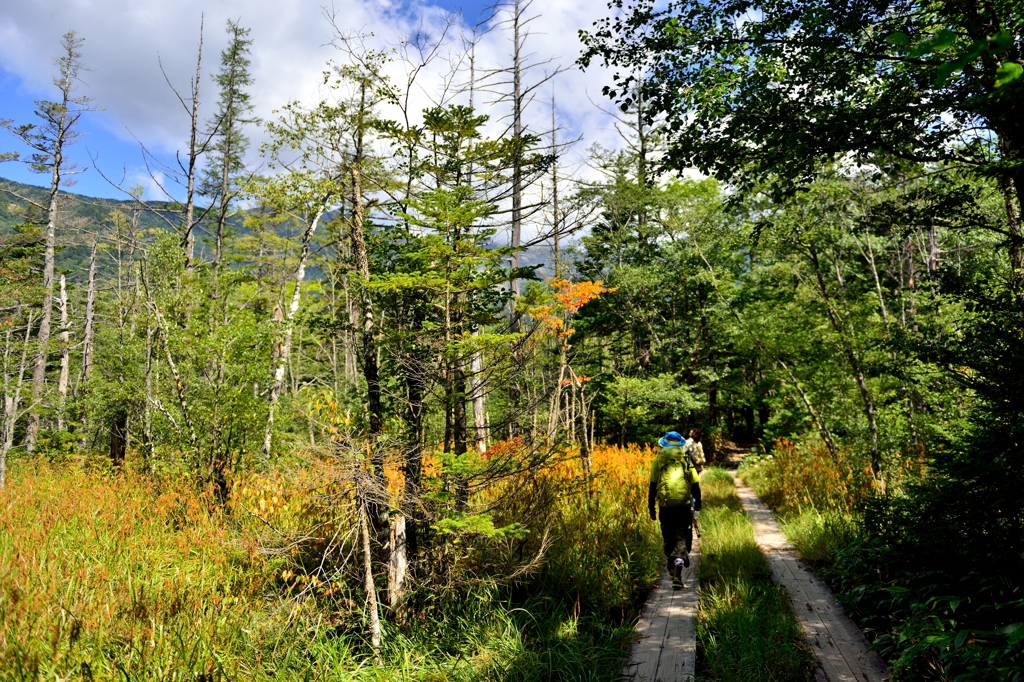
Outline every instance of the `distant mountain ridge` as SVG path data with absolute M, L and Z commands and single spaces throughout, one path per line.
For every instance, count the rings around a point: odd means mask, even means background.
M 12 207 L 23 203 L 19 196 L 41 205 L 46 206 L 50 192 L 48 188 L 0 178 L 0 234 L 25 221 Z M 101 226 L 112 211 L 129 207 L 130 200 L 127 196 L 124 200 L 91 197 L 64 190 L 60 194 L 64 201 L 63 209 L 74 217 L 88 219 Z M 148 212 L 139 218 L 143 228 L 167 226 L 165 222 L 158 216 Z M 175 204 L 164 201 L 146 201 L 150 207 L 164 213 L 173 213 Z
M 91 197 L 62 190 L 64 222 L 91 225 L 90 233 L 104 235 L 110 228 L 109 215 L 116 210 L 126 210 L 131 208 L 131 200 L 127 197 L 123 200 Z M 26 219 L 15 209 L 27 199 L 38 204 L 45 206 L 48 200 L 48 188 L 0 178 L 0 238 Z M 524 266 L 541 266 L 537 272 L 542 278 L 552 276 L 554 259 L 551 247 L 540 243 L 525 250 L 520 254 L 520 264 Z M 77 273 L 83 261 L 88 262 L 88 248 L 83 244 L 66 245 L 58 256 L 58 267 L 69 272 L 71 279 L 76 279 L 85 272 Z M 178 205 L 172 202 L 160 201 L 146 201 L 147 206 L 164 214 L 173 224 L 178 218 Z M 145 211 L 140 214 L 139 220 L 141 229 L 167 229 L 167 221 L 150 211 Z

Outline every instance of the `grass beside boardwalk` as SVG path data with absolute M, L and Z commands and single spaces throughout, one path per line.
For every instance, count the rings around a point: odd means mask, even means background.
M 743 682 L 813 680 L 810 655 L 802 642 L 802 633 L 788 606 L 788 598 L 783 589 L 773 584 L 767 563 L 755 542 L 752 528 L 738 498 L 731 477 L 724 469 L 707 468 L 701 478 L 704 509 L 700 521 L 702 534 L 700 579 L 701 583 L 700 610 L 697 630 L 699 679 Z
M 46 680 L 166 682 L 456 680 L 611 682 L 619 677 L 633 632 L 632 621 L 656 573 L 660 554 L 656 525 L 646 519 L 646 474 L 650 450 L 609 448 L 594 451 L 596 478 L 588 488 L 558 501 L 549 521 L 553 541 L 544 570 L 513 585 L 483 580 L 446 600 L 432 600 L 401 628 L 385 612 L 383 644 L 376 661 L 367 644 L 361 582 L 344 576 L 320 582 L 288 556 L 261 551 L 266 527 L 234 503 L 236 494 L 280 525 L 301 527 L 305 504 L 301 484 L 261 475 L 235 486 L 230 504 L 220 505 L 183 476 L 133 474 L 130 466 L 118 474 L 28 460 L 18 463 L 0 494 L 0 682 L 33 682 Z
M 856 524 L 852 512 L 858 501 L 868 496 L 872 488 L 871 472 L 847 452 L 839 451 L 840 467 L 834 464 L 822 445 L 814 444 L 799 446 L 788 441 L 779 441 L 771 456 L 750 456 L 740 466 L 740 476 L 772 510 L 782 530 L 802 558 L 818 570 L 829 567 L 834 563 L 837 552 L 850 545 L 853 538 Z M 903 476 L 897 472 L 896 480 Z

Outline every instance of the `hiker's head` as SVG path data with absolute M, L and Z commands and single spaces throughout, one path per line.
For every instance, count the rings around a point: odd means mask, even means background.
M 678 432 L 670 431 L 665 434 L 659 441 L 659 444 L 663 447 L 674 447 L 683 445 L 684 441 L 683 437 Z
M 700 429 L 695 428 L 690 430 L 689 437 L 695 442 L 700 442 L 702 438 L 702 434 Z

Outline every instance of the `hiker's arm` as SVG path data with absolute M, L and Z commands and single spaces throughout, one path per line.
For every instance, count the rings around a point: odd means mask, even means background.
M 657 518 L 655 505 L 656 501 L 657 488 L 660 471 L 661 459 L 660 451 L 652 463 L 649 480 L 650 483 L 649 488 L 648 501 L 649 515 L 652 520 L 656 520 Z

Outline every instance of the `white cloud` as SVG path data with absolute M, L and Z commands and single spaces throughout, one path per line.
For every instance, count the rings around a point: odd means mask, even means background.
M 50 83 L 62 33 L 73 28 L 85 41 L 82 60 L 91 70 L 82 75 L 88 86 L 82 89 L 104 110 L 94 115 L 110 133 L 126 140 L 133 134 L 155 152 L 169 159 L 187 137 L 188 117 L 160 73 L 159 58 L 171 82 L 185 95 L 194 72 L 201 17 L 205 22 L 203 101 L 208 116 L 217 97 L 209 75 L 218 69 L 220 51 L 225 43 L 224 23 L 231 18 L 250 28 L 253 41 L 252 68 L 255 84 L 252 90 L 257 116 L 269 119 L 272 110 L 293 99 L 311 103 L 316 100 L 327 60 L 344 61 L 344 55 L 329 45 L 334 31 L 323 15 L 322 0 L 176 0 L 0 0 L 0 65 L 43 96 L 52 96 Z M 557 107 L 564 137 L 583 135 L 577 154 L 594 141 L 616 147 L 616 133 L 608 117 L 590 103 L 603 101 L 600 92 L 607 75 L 596 67 L 583 74 L 573 64 L 581 49 L 576 32 L 607 12 L 603 4 L 577 0 L 547 0 L 531 8 L 544 16 L 528 25 L 532 34 L 527 47 L 534 59 L 568 68 L 557 80 Z M 437 31 L 442 10 L 433 5 L 364 0 L 338 0 L 338 19 L 346 30 L 372 32 L 378 45 L 394 44 L 419 25 Z M 482 68 L 493 68 L 508 64 L 512 38 L 500 27 L 495 27 L 482 40 L 477 52 Z M 549 86 L 539 92 L 526 120 L 534 131 L 545 131 L 550 127 Z M 425 106 L 439 90 L 446 64 L 439 60 L 423 77 L 418 101 Z M 109 159 L 112 166 L 128 163 L 130 176 L 138 177 L 138 159 Z M 497 119 L 502 111 L 486 111 Z

